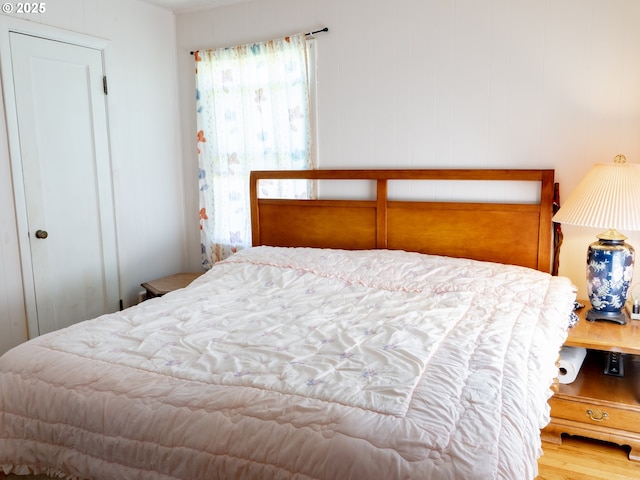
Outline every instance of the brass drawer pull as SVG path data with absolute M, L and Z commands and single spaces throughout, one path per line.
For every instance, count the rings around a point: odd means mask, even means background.
M 603 412 L 599 410 L 596 410 L 595 412 L 590 409 L 589 408 L 586 412 L 589 417 L 592 421 L 601 422 L 607 419 L 609 416 L 607 412 Z

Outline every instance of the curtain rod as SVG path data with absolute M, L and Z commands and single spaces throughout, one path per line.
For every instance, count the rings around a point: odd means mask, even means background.
M 328 27 L 324 27 L 323 29 L 318 30 L 306 33 L 304 34 L 308 36 L 311 35 L 318 33 L 324 32 L 328 32 L 329 30 L 329 28 Z
M 329 27 L 325 27 L 322 29 L 310 32 L 305 33 L 306 36 L 313 35 L 317 33 L 327 32 L 329 31 Z M 194 55 L 194 51 L 192 51 L 191 50 L 190 55 Z

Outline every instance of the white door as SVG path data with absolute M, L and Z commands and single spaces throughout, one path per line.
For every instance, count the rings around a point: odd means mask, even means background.
M 17 33 L 10 33 L 10 40 L 21 159 L 32 271 L 34 288 L 38 331 L 29 334 L 42 334 L 119 309 L 119 298 L 116 240 L 103 79 L 102 53 L 98 50 Z

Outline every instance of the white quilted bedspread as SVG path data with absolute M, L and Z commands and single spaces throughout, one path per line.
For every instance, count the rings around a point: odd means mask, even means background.
M 0 472 L 54 474 L 71 478 L 110 479 L 452 479 L 531 479 L 536 476 L 540 444 L 539 429 L 547 423 L 549 388 L 557 371 L 555 366 L 575 295 L 570 281 L 525 268 L 395 251 L 347 251 L 259 247 L 241 252 L 216 266 L 186 289 L 37 338 L 10 351 L 0 359 Z

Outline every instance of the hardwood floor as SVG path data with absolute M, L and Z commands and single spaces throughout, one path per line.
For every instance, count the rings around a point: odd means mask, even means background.
M 630 461 L 628 457 L 629 448 L 579 437 L 563 436 L 563 442 L 561 446 L 543 442 L 544 455 L 539 460 L 539 475 L 536 480 L 635 480 L 640 479 L 640 462 Z

